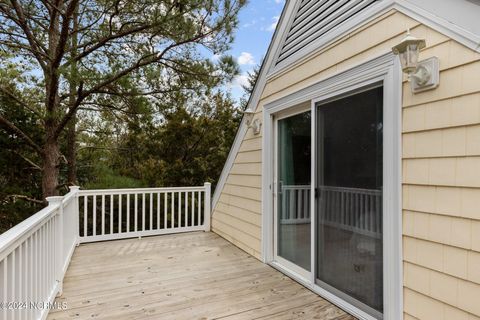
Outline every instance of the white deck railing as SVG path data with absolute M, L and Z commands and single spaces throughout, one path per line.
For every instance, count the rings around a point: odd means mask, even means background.
M 280 219 L 281 224 L 293 224 L 310 223 L 310 185 L 282 185 L 281 190 L 281 202 L 282 200 L 281 221 Z
M 65 196 L 48 198 L 48 206 L 11 229 L 0 235 L 0 319 L 16 320 L 45 319 L 52 307 L 60 307 L 53 305 L 55 297 L 62 292 L 62 281 L 76 247 L 79 243 L 193 231 L 210 231 L 211 189 L 210 182 L 201 187 L 159 188 L 103 190 L 81 190 L 77 187 L 71 187 L 71 191 Z
M 85 190 L 79 191 L 80 225 L 80 242 L 87 242 L 145 236 L 205 230 L 210 230 L 210 221 L 206 213 L 210 213 L 210 183 L 199 187 L 161 188 L 135 189 L 103 190 Z
M 376 238 L 380 238 L 382 234 L 382 191 L 373 189 L 350 188 L 326 186 L 322 186 L 318 188 L 319 194 L 319 208 L 322 213 L 319 217 L 325 225 L 334 227 L 364 235 Z M 281 207 L 280 224 L 295 224 L 310 223 L 310 186 L 306 185 L 283 185 L 281 188 Z

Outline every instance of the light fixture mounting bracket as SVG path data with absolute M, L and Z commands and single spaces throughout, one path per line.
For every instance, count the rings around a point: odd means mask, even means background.
M 412 93 L 416 93 L 434 89 L 439 86 L 439 59 L 436 57 L 432 57 L 418 62 L 418 65 L 416 70 L 413 74 L 409 75 Z

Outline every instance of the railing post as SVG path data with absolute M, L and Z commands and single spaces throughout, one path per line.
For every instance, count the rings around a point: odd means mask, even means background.
M 80 217 L 79 205 L 78 190 L 79 192 L 80 188 L 79 186 L 69 186 L 70 192 L 73 192 L 75 195 L 74 203 L 74 207 L 76 211 L 75 218 L 75 242 L 78 247 L 79 244 L 79 215 Z
M 204 231 L 209 232 L 211 228 L 211 183 L 207 182 L 205 183 L 204 184 L 205 191 L 204 208 Z
M 62 262 L 63 260 L 63 206 L 62 202 L 63 198 L 62 196 L 53 196 L 46 198 L 50 206 L 59 205 L 59 206 L 55 220 L 55 254 L 55 274 L 56 280 L 58 284 L 57 289 L 58 287 L 57 295 L 61 295 L 63 291 L 63 274 L 62 276 L 63 270 Z

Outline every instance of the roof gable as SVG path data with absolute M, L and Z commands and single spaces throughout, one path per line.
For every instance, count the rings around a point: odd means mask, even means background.
M 400 11 L 427 26 L 444 34 L 471 49 L 480 52 L 480 28 L 478 22 L 480 15 L 480 0 L 366 0 L 287 0 L 283 11 L 262 65 L 255 85 L 246 109 L 255 111 L 268 79 L 287 69 L 328 45 L 337 39 L 392 9 Z M 247 129 L 243 118 L 215 190 L 213 197 L 213 208 L 217 203 L 243 139 Z M 331 28 L 312 27 L 316 23 L 309 23 L 313 19 L 318 22 L 318 15 L 324 12 L 324 16 L 327 16 L 327 11 L 320 11 L 321 4 L 329 5 L 331 18 L 339 18 L 338 20 L 329 19 L 335 26 Z M 298 40 L 299 45 L 295 47 L 292 39 L 303 36 L 303 32 L 295 32 L 301 29 L 309 34 L 304 40 Z M 287 52 L 292 46 L 297 48 L 294 53 Z M 337 6 L 333 7 L 335 3 L 342 3 L 348 7 Z M 300 28 L 301 20 L 303 24 L 310 27 Z M 352 9 L 352 11 L 341 10 L 341 8 Z M 344 13 L 348 19 L 341 19 Z M 312 16 L 306 13 L 312 11 Z M 326 22 L 321 26 L 327 26 Z
M 362 13 L 368 8 L 380 0 L 355 0 L 351 1 L 323 0 L 304 0 L 300 1 L 283 43 L 279 51 L 275 64 L 276 66 L 289 57 L 299 52 L 311 43 L 337 28 L 343 23 Z

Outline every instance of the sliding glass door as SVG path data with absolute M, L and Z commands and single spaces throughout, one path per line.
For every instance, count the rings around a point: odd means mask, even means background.
M 317 106 L 317 144 L 316 171 L 317 176 L 316 229 L 316 272 L 317 284 L 332 292 L 367 312 L 380 318 L 383 311 L 383 255 L 382 212 L 383 160 L 383 91 L 380 87 Z
M 306 281 L 315 282 L 318 287 L 331 293 L 377 319 L 382 319 L 383 309 L 383 101 L 383 87 L 375 87 L 333 100 L 313 105 L 307 111 L 286 116 L 278 116 L 275 122 L 276 139 L 275 156 L 275 190 L 274 194 L 275 216 L 274 245 L 275 261 L 283 267 L 300 274 Z M 315 180 L 312 184 L 312 163 Z M 316 116 L 312 120 L 312 109 Z M 313 212 L 310 204 L 314 204 Z
M 276 228 L 276 257 L 285 260 L 297 270 L 309 271 L 311 262 L 310 258 L 311 244 L 310 203 L 311 165 L 311 112 L 303 112 L 298 114 L 283 118 L 277 121 L 277 197 Z

